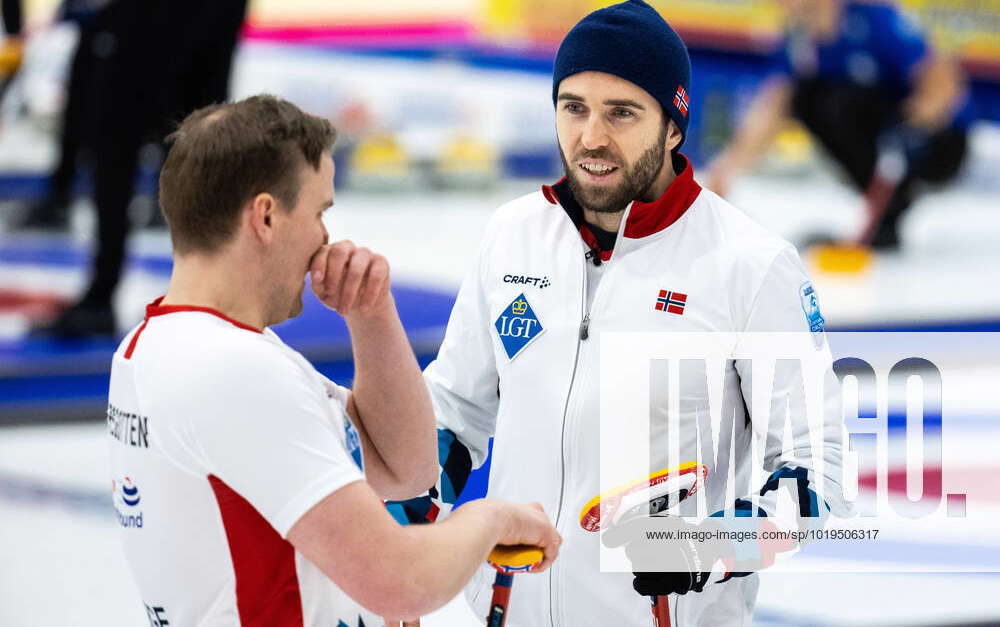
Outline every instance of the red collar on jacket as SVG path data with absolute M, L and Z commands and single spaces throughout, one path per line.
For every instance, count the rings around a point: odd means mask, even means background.
M 261 333 L 261 330 L 233 319 L 215 309 L 206 307 L 185 305 L 161 305 L 164 296 L 160 296 L 147 306 L 145 319 L 132 338 L 124 354 L 124 359 L 131 359 L 140 336 L 146 327 L 150 318 L 172 313 L 185 312 L 198 312 L 207 313 L 218 317 L 241 329 Z
M 632 239 L 642 238 L 664 230 L 680 218 L 693 203 L 701 191 L 701 187 L 694 179 L 692 166 L 685 156 L 678 153 L 674 156 L 674 168 L 681 170 L 662 195 L 653 202 L 634 201 L 627 217 L 623 236 Z M 582 209 L 572 195 L 567 181 L 564 177 L 554 185 L 542 187 L 543 194 L 550 203 L 562 206 L 579 230 L 584 241 L 591 249 L 599 251 L 602 260 L 606 261 L 611 258 L 612 250 L 601 250 L 596 239 L 584 220 Z
M 160 296 L 151 303 L 146 306 L 146 319 L 152 317 L 181 312 L 195 312 L 208 313 L 226 321 L 235 326 L 242 329 L 252 331 L 258 333 L 263 333 L 260 329 L 240 322 L 235 320 L 213 308 L 207 307 L 187 305 L 162 305 L 161 303 L 165 296 Z

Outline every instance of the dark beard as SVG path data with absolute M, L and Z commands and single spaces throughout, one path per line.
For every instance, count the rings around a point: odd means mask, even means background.
M 570 165 L 560 147 L 560 154 L 568 182 L 575 199 L 583 208 L 599 213 L 614 213 L 623 211 L 628 204 L 634 200 L 656 200 L 647 197 L 650 189 L 664 166 L 665 152 L 665 143 L 668 125 L 664 124 L 657 142 L 643 153 L 631 168 L 626 169 L 622 166 L 623 181 L 619 186 L 612 188 L 601 188 L 585 187 L 579 180 L 576 168 Z M 591 158 L 620 163 L 606 147 L 594 151 L 584 150 L 577 154 L 578 159 Z

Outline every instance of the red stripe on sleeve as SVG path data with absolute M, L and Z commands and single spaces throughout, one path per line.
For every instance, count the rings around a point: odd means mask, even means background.
M 215 494 L 225 529 L 235 573 L 237 606 L 242 627 L 302 627 L 304 622 L 299 584 L 296 571 L 294 549 L 260 514 L 250 503 L 213 474 L 208 479 Z

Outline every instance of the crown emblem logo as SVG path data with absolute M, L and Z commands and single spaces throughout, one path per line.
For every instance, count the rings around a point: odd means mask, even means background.
M 522 293 L 517 296 L 499 315 L 493 325 L 496 330 L 501 343 L 509 359 L 513 359 L 517 355 L 543 331 L 543 327 L 524 294 Z

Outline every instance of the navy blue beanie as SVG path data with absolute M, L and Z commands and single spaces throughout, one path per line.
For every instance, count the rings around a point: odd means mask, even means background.
M 629 0 L 591 13 L 574 26 L 561 43 L 554 64 L 552 96 L 555 104 L 560 82 L 570 75 L 586 71 L 597 71 L 615 75 L 636 84 L 659 102 L 665 115 L 671 117 L 686 138 L 689 115 L 690 61 L 685 44 L 658 12 L 643 0 Z

